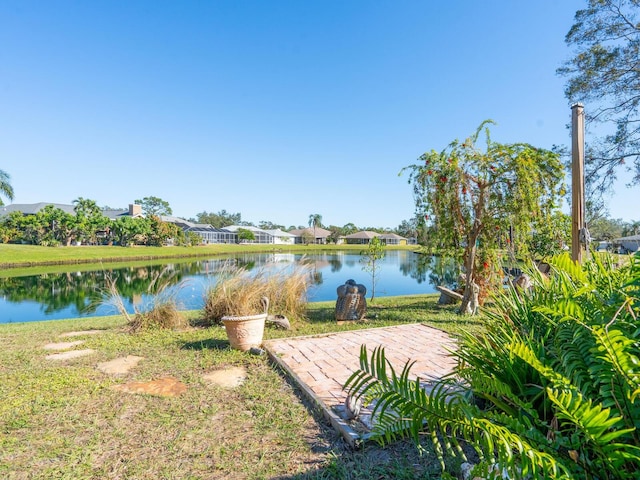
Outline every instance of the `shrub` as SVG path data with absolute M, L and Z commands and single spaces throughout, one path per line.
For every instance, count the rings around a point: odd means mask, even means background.
M 597 258 L 583 266 L 572 262 L 566 254 L 551 260 L 552 273 L 549 279 L 530 268 L 535 286 L 531 292 L 506 291 L 495 298 L 484 335 L 465 335 L 456 354 L 460 362 L 454 375 L 437 381 L 428 395 L 420 382 L 409 378 L 411 364 L 407 364 L 400 375 L 396 375 L 381 349 L 374 350 L 370 360 L 363 346 L 359 369 L 344 385 L 350 394 L 376 401 L 374 415 L 377 421 L 374 433 L 381 442 L 390 441 L 399 435 L 408 434 L 417 439 L 426 430 L 431 434 L 443 467 L 444 452 L 463 457 L 460 441 L 465 440 L 475 448 L 485 471 L 496 462 L 509 473 L 510 477 L 615 479 L 632 478 L 640 469 L 640 332 L 638 317 L 640 313 L 640 254 L 627 265 L 615 269 L 610 258 Z

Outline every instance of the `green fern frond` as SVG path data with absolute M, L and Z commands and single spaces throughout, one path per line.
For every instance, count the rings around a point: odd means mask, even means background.
M 407 364 L 400 375 L 395 374 L 391 365 L 387 363 L 384 370 L 378 368 L 384 358 L 384 349 L 376 349 L 373 354 L 376 358 L 365 364 L 368 369 L 373 364 L 379 377 L 375 379 L 368 374 L 354 374 L 351 378 L 367 378 L 377 386 L 380 396 L 376 399 L 373 411 L 374 425 L 374 438 L 383 443 L 388 443 L 403 435 L 409 435 L 415 439 L 427 430 L 431 435 L 437 455 L 444 466 L 444 454 L 465 458 L 458 439 L 463 438 L 469 442 L 484 456 L 496 460 L 515 476 L 520 470 L 537 474 L 542 471 L 549 472 L 568 472 L 567 468 L 554 459 L 553 455 L 533 447 L 531 440 L 542 441 L 542 437 L 527 419 L 524 423 L 507 415 L 488 415 L 467 402 L 462 391 L 453 388 L 453 378 L 448 378 L 437 383 L 428 395 L 422 387 L 419 379 L 409 380 L 409 364 Z M 344 387 L 349 389 L 363 386 L 359 380 Z
M 557 359 L 558 363 L 554 368 L 559 368 L 568 379 L 585 395 L 597 395 L 599 386 L 599 379 L 589 371 L 594 366 L 593 349 L 595 344 L 592 333 L 583 325 L 573 322 L 563 322 L 557 329 L 553 342 L 550 347 L 552 353 Z
M 577 390 L 568 378 L 552 368 L 543 364 L 528 345 L 522 342 L 514 342 L 511 347 L 513 354 L 524 361 L 555 386 L 578 391 Z
M 595 326 L 592 330 L 597 342 L 596 348 L 599 358 L 611 364 L 619 374 L 628 381 L 632 389 L 640 387 L 640 363 L 638 357 L 637 341 L 626 336 L 622 331 L 615 329 L 608 330 L 605 328 Z
M 472 420 L 473 430 L 468 433 L 473 435 L 473 441 L 478 443 L 486 450 L 491 452 L 495 455 L 500 466 L 506 468 L 512 478 L 524 478 L 528 473 L 535 478 L 560 478 L 564 475 L 571 477 L 571 466 L 556 455 L 541 450 L 535 447 L 527 438 L 516 433 L 504 426 L 496 423 L 491 419 L 485 418 L 476 418 Z
M 557 273 L 562 272 L 568 274 L 572 278 L 582 283 L 588 283 L 588 278 L 581 266 L 579 262 L 573 261 L 568 253 L 563 254 L 559 255 L 550 260 L 550 264 L 555 268 Z
M 573 391 L 561 391 L 556 389 L 548 388 L 547 393 L 551 401 L 556 405 L 558 417 L 568 420 L 582 432 L 587 440 L 602 446 L 614 439 L 624 435 L 627 431 L 623 430 L 612 431 L 611 429 L 622 422 L 622 417 L 611 414 L 611 410 L 594 403 L 590 400 L 585 400 L 583 396 L 578 392 Z M 606 441 L 602 441 L 604 436 Z
M 554 319 L 557 321 L 566 321 L 570 320 L 579 321 L 584 321 L 585 314 L 579 303 L 572 299 L 564 299 L 560 300 L 556 300 L 552 306 L 542 305 L 534 308 L 534 311 L 538 312 Z

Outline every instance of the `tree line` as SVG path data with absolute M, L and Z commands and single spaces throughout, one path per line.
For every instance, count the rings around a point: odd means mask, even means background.
M 75 213 L 71 214 L 50 204 L 35 215 L 24 215 L 20 212 L 14 212 L 0 219 L 0 241 L 4 243 L 23 243 L 47 246 L 66 246 L 76 243 L 95 245 L 102 244 L 161 246 L 169 242 L 175 245 L 197 245 L 201 239 L 192 232 L 185 233 L 173 223 L 163 222 L 160 217 L 172 213 L 169 203 L 158 197 L 145 197 L 137 201 L 146 217 L 136 218 L 125 216 L 113 221 L 102 214 L 110 207 L 99 207 L 95 201 L 80 197 L 73 201 Z M 310 214 L 308 225 L 284 225 L 264 220 L 257 223 L 243 221 L 240 212 L 231 213 L 224 209 L 216 213 L 204 211 L 189 219 L 192 223 L 209 224 L 216 228 L 222 228 L 232 225 L 251 226 L 266 230 L 280 229 L 286 231 L 308 227 L 322 228 L 331 231 L 327 241 L 336 243 L 339 238 L 364 230 L 382 233 L 395 233 L 406 238 L 416 238 L 420 244 L 434 244 L 429 239 L 441 239 L 432 223 L 420 216 L 401 222 L 396 228 L 360 227 L 351 222 L 342 226 L 324 225 L 320 214 Z M 570 217 L 557 211 L 552 217 L 538 223 L 531 235 L 526 237 L 528 251 L 539 256 L 559 252 L 570 240 Z M 600 215 L 592 221 L 589 226 L 593 240 L 607 240 L 640 233 L 640 221 L 629 222 Z M 508 247 L 507 235 L 503 229 L 501 236 L 501 247 Z
M 129 216 L 123 216 L 113 221 L 103 214 L 110 207 L 99 207 L 96 201 L 80 197 L 73 201 L 74 213 L 69 213 L 53 205 L 48 205 L 34 215 L 25 215 L 21 212 L 14 211 L 0 219 L 0 242 L 5 243 L 22 243 L 46 246 L 68 246 L 74 244 L 131 246 L 135 245 L 160 246 L 170 243 L 174 245 L 198 245 L 201 241 L 200 237 L 192 232 L 185 232 L 175 224 L 162 221 L 161 216 L 171 215 L 172 211 L 169 203 L 154 196 L 136 200 L 145 216 L 136 218 Z M 223 209 L 216 213 L 201 212 L 194 218 L 187 220 L 201 224 L 209 224 L 216 228 L 222 228 L 232 225 L 252 226 L 267 230 L 277 229 L 288 230 L 305 227 L 293 225 L 287 228 L 269 221 L 260 221 L 257 226 L 251 222 L 242 221 L 241 213 L 230 213 Z M 405 221 L 396 229 L 366 228 L 380 233 L 393 232 L 406 237 L 415 236 L 417 232 L 416 221 Z M 329 241 L 337 242 L 339 237 L 360 231 L 355 224 L 349 223 L 342 227 L 331 225 L 326 228 L 331 231 Z M 323 228 L 321 215 L 314 214 L 314 227 Z M 242 239 L 253 240 L 250 230 L 244 230 Z
M 154 246 L 161 246 L 170 241 L 174 244 L 181 245 L 190 244 L 197 240 L 182 231 L 177 225 L 163 221 L 156 214 L 138 218 L 127 216 L 112 220 L 105 216 L 102 209 L 92 200 L 81 197 L 73 201 L 74 213 L 69 213 L 53 205 L 48 205 L 34 215 L 25 215 L 19 211 L 11 212 L 0 220 L 0 240 L 4 243 L 23 243 L 46 246 L 68 246 L 74 244 L 105 245 L 117 244 L 123 246 L 141 245 Z

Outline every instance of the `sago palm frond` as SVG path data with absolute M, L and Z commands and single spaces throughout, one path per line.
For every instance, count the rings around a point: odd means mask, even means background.
M 594 473 L 621 468 L 630 462 L 640 463 L 640 447 L 629 442 L 629 435 L 634 432 L 635 428 L 618 428 L 623 422 L 623 418 L 615 414 L 609 409 L 585 399 L 578 393 L 548 389 L 549 398 L 553 401 L 559 418 L 565 421 L 567 433 L 564 437 L 571 440 L 570 448 L 581 453 L 585 470 Z M 617 478 L 614 472 L 611 478 Z
M 556 412 L 560 419 L 564 419 L 569 421 L 572 427 L 575 427 L 581 431 L 585 440 L 601 445 L 601 446 L 629 432 L 629 429 L 621 430 L 610 430 L 622 422 L 620 415 L 613 415 L 610 409 L 601 407 L 601 405 L 595 404 L 590 400 L 586 400 L 580 393 L 574 390 L 561 390 L 548 387 L 547 392 L 548 396 L 557 408 Z
M 583 394 L 588 395 L 596 395 L 598 392 L 599 383 L 589 370 L 593 365 L 593 356 L 592 352 L 594 345 L 593 337 L 585 327 L 580 326 L 576 329 L 576 324 L 571 322 L 564 322 L 559 325 L 554 339 L 553 346 L 554 350 L 557 354 L 558 367 Z
M 451 377 L 438 382 L 430 393 L 426 392 L 418 379 L 411 380 L 409 376 L 411 364 L 407 363 L 399 376 L 385 358 L 384 348 L 376 348 L 369 361 L 365 345 L 361 349 L 361 369 L 353 374 L 344 386 L 350 395 L 365 397 L 373 401 L 374 437 L 382 443 L 389 443 L 402 434 L 409 435 L 417 441 L 422 434 L 430 434 L 437 455 L 444 470 L 444 453 L 466 459 L 460 441 L 464 440 L 474 447 L 489 464 L 496 462 L 515 478 L 523 473 L 530 473 L 541 479 L 549 474 L 557 476 L 569 473 L 569 468 L 557 460 L 553 454 L 535 447 L 536 442 L 546 441 L 536 428 L 532 428 L 530 422 L 518 420 L 509 415 L 490 413 L 484 414 L 481 410 L 468 402 L 464 391 L 455 386 Z

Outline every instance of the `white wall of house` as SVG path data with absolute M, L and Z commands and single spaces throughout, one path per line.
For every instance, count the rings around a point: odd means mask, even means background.
M 276 244 L 283 244 L 290 245 L 294 243 L 293 241 L 293 237 L 280 237 L 277 236 L 273 237 L 273 243 Z

